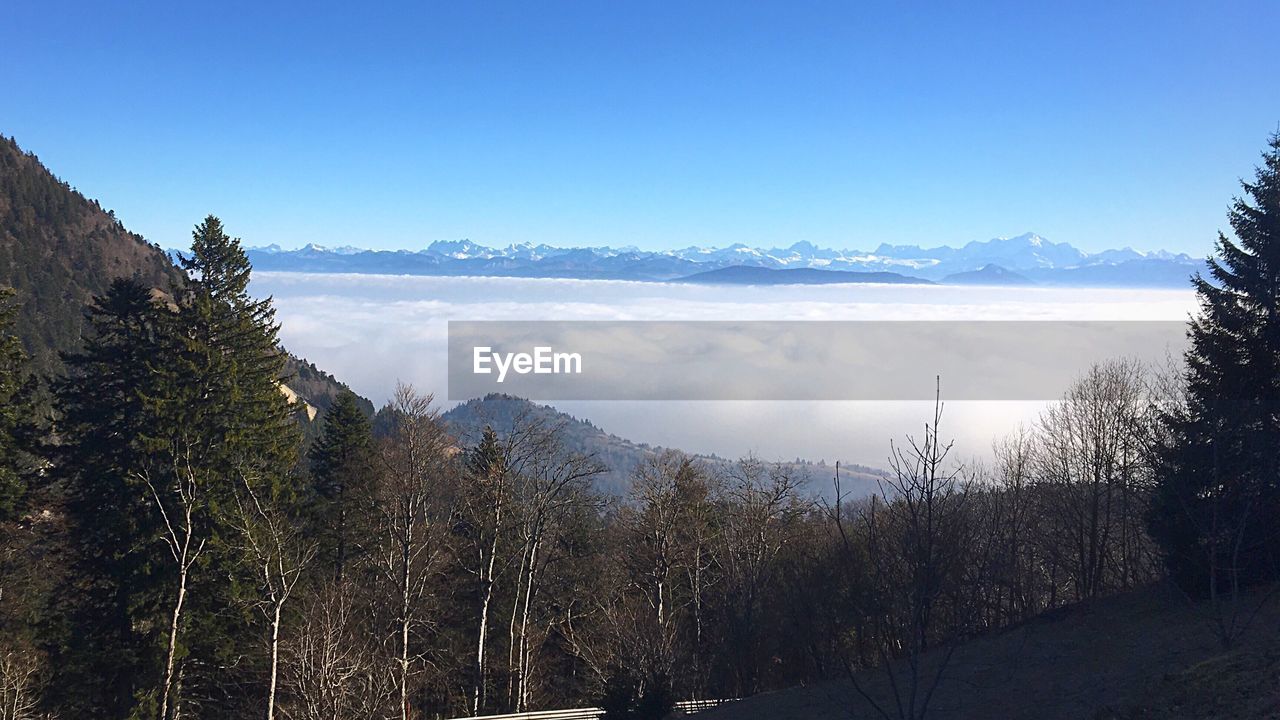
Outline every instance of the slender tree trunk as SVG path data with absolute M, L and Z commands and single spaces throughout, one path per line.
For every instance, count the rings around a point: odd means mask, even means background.
M 487 563 L 483 558 L 481 564 L 482 580 L 482 594 L 477 643 L 475 688 L 473 692 L 472 713 L 478 714 L 481 707 L 487 704 L 486 661 L 486 650 L 490 608 L 494 589 L 494 575 L 502 513 L 500 503 L 497 508 L 493 537 L 489 545 Z
M 693 582 L 694 626 L 694 640 L 693 656 L 695 687 L 700 696 L 705 691 L 702 668 L 702 638 L 703 634 L 702 601 L 702 549 L 700 543 L 695 553 L 693 572 L 694 578 Z
M 345 569 L 346 559 L 346 549 L 347 517 L 345 494 L 345 488 L 338 498 L 340 503 L 338 519 L 338 538 L 336 550 L 336 557 L 335 578 L 339 586 L 341 586 Z
M 493 593 L 493 558 L 491 554 L 488 571 L 489 575 L 485 583 L 482 597 L 480 619 L 478 631 L 476 671 L 476 684 L 473 695 L 473 713 L 477 714 L 487 702 L 486 661 L 486 650 L 490 610 Z
M 516 593 L 513 603 L 509 626 L 507 700 L 508 708 L 514 710 L 516 699 L 516 679 L 518 671 L 516 665 L 517 651 L 518 647 L 517 638 L 517 622 L 520 615 L 521 599 L 525 583 L 525 574 L 528 567 L 531 543 L 526 542 L 522 555 L 515 583 Z
M 476 677 L 473 691 L 472 710 L 473 714 L 478 714 L 481 707 L 485 702 L 485 651 L 491 593 L 491 589 L 486 589 L 482 601 L 477 644 Z
M 178 592 L 173 609 L 167 648 L 166 669 L 162 688 L 161 701 L 159 709 L 159 720 L 167 720 L 176 713 L 171 714 L 170 705 L 171 688 L 173 687 L 176 658 L 176 649 L 182 609 L 185 601 L 188 570 L 184 567 L 180 568 Z
M 182 695 L 182 690 L 184 678 L 185 667 L 177 669 L 177 677 L 174 686 L 174 691 L 175 705 L 172 714 L 172 720 L 181 720 L 182 708 L 180 702 Z
M 410 592 L 411 571 L 410 542 L 405 542 L 402 548 L 401 571 L 402 591 L 400 621 L 400 656 L 399 660 L 400 680 L 400 704 L 402 720 L 409 720 L 408 680 L 409 670 L 409 652 L 408 648 L 410 627 L 409 617 L 411 601 Z
M 274 605 L 273 612 L 271 638 L 271 658 L 268 701 L 267 705 L 266 720 L 274 720 L 278 680 L 279 656 L 279 634 L 283 604 L 283 600 L 278 600 Z
M 517 712 L 522 712 L 526 709 L 528 690 L 528 676 L 530 660 L 529 656 L 528 629 L 532 597 L 535 589 L 536 566 L 540 540 L 535 540 L 531 548 L 527 582 L 521 615 L 518 658 L 519 662 L 517 708 Z

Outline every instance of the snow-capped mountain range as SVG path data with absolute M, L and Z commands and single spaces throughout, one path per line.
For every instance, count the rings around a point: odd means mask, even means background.
M 310 244 L 299 250 L 284 250 L 275 245 L 248 250 L 254 266 L 260 270 L 428 275 L 465 275 L 666 281 L 692 279 L 698 275 L 734 266 L 777 270 L 813 269 L 846 271 L 841 276 L 858 282 L 856 273 L 878 273 L 867 282 L 883 281 L 888 272 L 909 280 L 974 284 L 1055 284 L 1125 286 L 1185 286 L 1188 276 L 1204 265 L 1185 254 L 1142 252 L 1127 248 L 1087 254 L 1067 243 L 1054 243 L 1032 232 L 1013 237 L 971 242 L 959 248 L 883 244 L 871 251 L 828 249 L 801 240 L 788 247 L 765 249 L 736 244 L 724 248 L 692 247 L 677 250 L 647 251 L 632 247 L 589 247 L 567 248 L 523 243 L 495 249 L 466 240 L 434 242 L 421 251 L 368 250 L 347 246 L 332 249 Z M 794 273 L 780 273 L 777 282 L 794 282 L 800 275 Z M 772 277 L 767 272 L 752 277 Z

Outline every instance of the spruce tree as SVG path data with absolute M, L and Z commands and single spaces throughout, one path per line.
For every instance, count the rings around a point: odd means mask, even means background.
M 1219 232 L 1216 256 L 1208 260 L 1210 278 L 1197 275 L 1193 281 L 1201 309 L 1189 332 L 1185 406 L 1167 417 L 1170 439 L 1153 502 L 1151 531 L 1163 548 L 1171 575 L 1186 589 L 1208 595 L 1276 578 L 1280 552 L 1280 316 L 1280 136 L 1273 135 L 1252 182 L 1241 182 L 1246 196 L 1235 198 L 1228 214 L 1235 240 Z
M 185 653 L 194 659 L 183 679 L 183 693 L 197 715 L 224 713 L 238 703 L 258 701 L 258 693 L 245 691 L 260 682 L 261 646 L 243 627 L 253 615 L 247 610 L 257 599 L 259 581 L 243 553 L 234 518 L 237 492 L 248 483 L 258 499 L 286 512 L 300 515 L 296 468 L 300 438 L 294 407 L 282 393 L 285 355 L 279 346 L 271 299 L 256 300 L 248 294 L 251 266 L 239 241 L 227 235 L 217 217 L 209 216 L 194 229 L 191 253 L 180 260 L 190 279 L 174 293 L 179 299 L 175 320 L 179 327 L 176 361 L 164 371 L 163 391 L 154 404 L 155 413 L 167 420 L 168 430 L 146 440 L 163 465 L 178 469 L 195 467 L 199 509 L 197 522 L 204 527 L 209 546 L 191 583 L 190 624 L 184 627 Z
M 33 400 L 34 382 L 27 372 L 28 357 L 14 331 L 17 309 L 13 289 L 0 287 L 0 523 L 16 519 L 26 493 L 26 483 L 35 463 L 31 453 L 35 439 L 36 412 Z
M 293 417 L 295 410 L 282 393 L 285 355 L 279 346 L 271 297 L 257 301 L 248 294 L 251 266 L 239 240 L 227 235 L 217 217 L 209 216 L 193 232 L 192 251 L 180 261 L 191 279 L 175 291 L 180 298 L 178 317 L 186 336 L 184 377 L 199 387 L 191 394 L 198 406 L 186 411 L 209 425 L 202 427 L 210 436 L 209 459 L 228 471 L 235 469 L 278 484 L 288 481 L 297 457 L 300 434 Z
M 195 228 L 191 255 L 181 262 L 190 275 L 162 304 L 152 300 L 151 291 L 129 281 L 117 281 L 91 314 L 92 334 L 83 353 L 67 358 L 72 372 L 59 388 L 59 421 L 74 560 L 83 573 L 68 620 L 60 653 L 69 668 L 67 691 L 82 696 L 83 716 L 117 718 L 226 717 L 237 705 L 257 703 L 265 658 L 250 626 L 260 587 L 239 534 L 237 494 L 250 486 L 256 499 L 297 515 L 296 463 L 299 435 L 293 407 L 282 392 L 284 356 L 278 345 L 271 301 L 248 296 L 250 266 L 238 241 L 229 237 L 212 216 Z
M 161 432 L 160 421 L 147 406 L 160 393 L 158 369 L 173 361 L 163 353 L 169 343 L 161 336 L 176 329 L 170 311 L 153 302 L 150 290 L 131 280 L 119 280 L 89 308 L 89 331 L 82 351 L 62 357 L 68 374 L 55 385 L 58 444 L 56 475 L 63 489 L 70 570 L 54 598 L 54 616 L 62 618 L 52 660 L 60 670 L 54 691 L 63 698 L 63 708 L 78 717 L 121 718 L 155 716 L 141 708 L 159 680 L 164 587 L 168 585 L 156 514 L 150 496 L 137 475 L 146 464 L 148 451 L 141 439 Z
M 480 478 L 482 482 L 487 482 L 489 477 L 497 473 L 502 472 L 505 461 L 506 452 L 500 441 L 496 432 L 491 425 L 485 425 L 482 431 L 481 437 L 476 446 L 470 449 L 467 458 L 467 468 L 475 477 Z
M 358 405 L 354 394 L 348 391 L 339 395 L 325 416 L 321 432 L 310 451 L 312 483 L 311 520 L 319 547 L 321 566 L 331 570 L 335 579 L 341 582 L 347 569 L 355 558 L 365 532 L 365 509 L 371 500 L 373 464 L 373 441 L 370 422 Z

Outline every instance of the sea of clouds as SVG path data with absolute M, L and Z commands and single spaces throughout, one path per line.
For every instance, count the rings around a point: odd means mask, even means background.
M 1191 290 L 1153 290 L 870 285 L 779 286 L 711 286 L 622 281 L 283 273 L 255 273 L 253 294 L 274 297 L 284 345 L 332 373 L 380 405 L 401 381 L 442 398 L 447 397 L 447 321 L 457 320 L 1185 320 L 1196 306 Z M 929 402 L 907 402 L 584 401 L 551 403 L 627 439 L 733 458 L 751 453 L 768 460 L 803 458 L 884 466 L 890 439 L 918 432 L 931 411 Z M 994 438 L 1035 422 L 1044 402 L 948 402 L 942 434 L 955 438 L 958 457 L 985 457 Z M 1080 370 L 1097 359 L 1080 354 Z

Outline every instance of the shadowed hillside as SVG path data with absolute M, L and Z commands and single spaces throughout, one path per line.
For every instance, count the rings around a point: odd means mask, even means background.
M 609 469 L 595 481 L 596 488 L 610 495 L 624 495 L 635 470 L 641 463 L 660 454 L 664 448 L 622 438 L 607 432 L 587 420 L 575 418 L 552 407 L 509 395 L 495 393 L 460 404 L 442 415 L 463 444 L 474 446 L 486 424 L 503 433 L 522 421 L 559 427 L 567 444 L 574 451 L 593 456 Z M 829 496 L 833 489 L 834 467 L 821 463 L 794 460 L 780 463 L 801 480 L 806 493 L 815 496 Z M 844 490 L 852 498 L 868 496 L 876 492 L 878 478 L 883 471 L 868 467 L 841 463 L 841 477 Z M 713 455 L 694 455 L 709 468 L 730 472 L 735 461 Z M 772 463 L 771 457 L 761 459 Z
M 1235 649 L 1223 652 L 1210 627 L 1206 603 L 1191 604 L 1178 592 L 1163 585 L 1061 608 L 995 634 L 970 640 L 954 648 L 925 717 L 943 720 L 1124 720 L 1140 718 L 1217 719 L 1276 718 L 1280 714 L 1280 605 L 1268 603 Z M 698 715 L 703 720 L 829 720 L 885 717 L 846 680 L 764 694 Z M 892 718 L 898 717 L 886 671 L 868 668 L 855 676 L 863 691 Z M 925 678 L 934 675 L 949 649 L 939 647 L 924 657 Z M 899 666 L 897 680 L 905 698 L 904 670 Z M 1254 594 L 1245 604 L 1254 607 L 1263 597 Z

